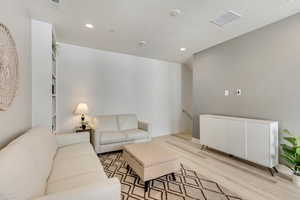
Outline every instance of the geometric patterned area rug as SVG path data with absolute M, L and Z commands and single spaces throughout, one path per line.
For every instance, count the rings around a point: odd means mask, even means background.
M 122 152 L 116 152 L 99 155 L 99 157 L 101 162 L 108 177 L 116 177 L 120 180 L 122 187 L 122 200 L 196 200 L 242 200 L 238 196 L 214 181 L 212 181 L 181 164 L 181 170 L 175 173 L 176 181 L 173 181 L 172 176 L 165 176 L 152 181 L 151 180 L 149 192 L 144 192 L 144 184 L 132 169 L 127 170 L 125 161 L 122 156 Z

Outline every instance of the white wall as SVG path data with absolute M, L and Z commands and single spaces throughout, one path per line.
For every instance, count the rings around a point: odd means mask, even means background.
M 145 120 L 151 122 L 153 126 L 153 135 L 156 136 L 179 132 L 181 131 L 181 65 L 177 64 L 139 57 L 116 53 L 109 52 L 86 48 L 65 44 L 60 44 L 58 59 L 58 131 L 64 131 L 72 129 L 79 124 L 79 116 L 75 117 L 72 113 L 76 105 L 81 102 L 87 102 L 91 112 L 90 115 L 107 114 L 132 113 L 137 113 L 140 120 Z
M 52 131 L 52 25 L 41 21 L 32 20 L 31 30 L 32 38 L 32 87 L 32 126 L 42 126 Z
M 193 94 L 192 96 L 193 84 L 193 74 L 192 69 L 190 66 L 186 65 L 182 65 L 182 109 L 184 109 L 192 118 L 193 113 L 192 106 L 192 100 Z M 185 113 L 181 113 L 183 114 L 183 123 L 184 131 L 188 133 L 192 133 L 192 129 L 193 123 L 192 119 L 190 119 Z
M 12 105 L 8 111 L 0 111 L 0 149 L 13 139 L 31 127 L 31 76 L 30 53 L 30 21 L 29 17 L 25 8 L 26 1 L 20 0 L 1 0 L 0 11 L 0 22 L 7 26 L 10 30 L 13 36 L 16 43 L 17 48 L 19 57 L 19 81 L 18 88 L 16 96 Z
M 196 114 L 207 113 L 238 116 L 276 120 L 278 120 L 281 129 L 287 128 L 295 134 L 300 136 L 300 95 L 299 90 L 300 80 L 299 76 L 300 72 L 300 13 L 284 20 L 247 34 L 196 54 L 193 71 L 194 91 L 193 108 Z M 239 88 L 242 89 L 242 96 L 237 96 L 233 95 L 234 91 Z M 229 89 L 232 94 L 228 97 L 224 97 L 224 89 Z M 195 129 L 195 138 L 199 133 L 199 129 Z

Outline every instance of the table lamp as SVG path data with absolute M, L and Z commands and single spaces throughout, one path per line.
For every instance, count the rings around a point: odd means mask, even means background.
M 78 104 L 75 110 L 74 114 L 82 115 L 81 116 L 81 128 L 84 130 L 86 127 L 84 120 L 85 122 L 85 114 L 89 113 L 88 112 L 88 107 L 86 103 L 81 103 L 79 104 Z

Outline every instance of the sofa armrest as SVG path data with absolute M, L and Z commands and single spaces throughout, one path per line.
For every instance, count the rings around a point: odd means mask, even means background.
M 65 133 L 57 134 L 55 135 L 58 146 L 59 147 L 61 147 L 74 144 L 83 143 L 89 143 L 90 141 L 90 133 L 88 132 L 81 132 L 79 133 Z
M 101 132 L 95 131 L 93 131 L 91 137 L 91 142 L 94 147 L 94 148 L 96 151 L 97 153 L 97 148 L 100 144 L 100 140 Z
M 151 124 L 147 122 L 142 121 L 138 121 L 138 128 L 145 131 L 149 133 L 151 133 Z
M 112 178 L 102 182 L 98 182 L 85 186 L 66 191 L 51 194 L 33 199 L 34 200 L 101 200 L 99 199 L 108 200 L 120 200 L 121 198 L 121 186 L 119 180 L 116 178 Z

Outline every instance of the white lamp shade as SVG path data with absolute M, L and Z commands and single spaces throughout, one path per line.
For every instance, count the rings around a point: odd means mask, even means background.
M 88 112 L 88 108 L 87 104 L 83 103 L 79 103 L 81 104 L 78 104 L 75 110 L 74 114 L 87 114 Z

